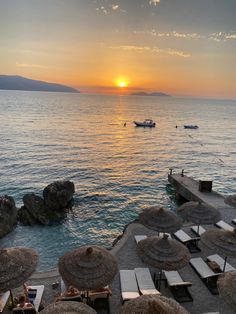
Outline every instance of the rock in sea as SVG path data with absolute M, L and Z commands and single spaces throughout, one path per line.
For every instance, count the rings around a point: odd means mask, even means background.
M 0 197 L 0 238 L 1 238 L 13 230 L 13 229 L 17 223 L 17 209 L 15 205 L 15 202 L 13 198 L 7 195 Z

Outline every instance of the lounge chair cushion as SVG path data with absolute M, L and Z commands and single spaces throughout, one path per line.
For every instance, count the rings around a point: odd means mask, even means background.
M 215 225 L 220 228 L 228 231 L 233 231 L 234 229 L 234 227 L 225 222 L 226 221 L 221 220 L 219 221 L 215 224 Z
M 190 259 L 190 263 L 194 268 L 198 274 L 199 274 L 201 278 L 208 278 L 216 275 L 217 274 L 213 272 L 204 260 L 200 257 L 196 258 L 194 258 Z
M 187 281 L 183 281 L 183 280 L 178 272 L 179 271 L 164 271 L 165 276 L 167 281 L 167 283 L 174 296 L 175 299 L 180 303 L 185 302 L 189 302 L 193 301 L 193 298 L 188 289 L 188 287 L 192 285 L 192 282 Z
M 139 292 L 137 283 L 134 270 L 120 270 L 120 276 L 121 290 L 121 294 L 123 301 L 135 298 L 139 296 Z
M 179 230 L 178 231 L 174 233 L 174 235 L 177 239 L 183 243 L 187 242 L 191 240 L 191 238 L 186 232 L 181 229 Z
M 10 291 L 8 291 L 4 293 L 0 293 L 0 313 L 2 313 L 7 302 L 10 295 Z
M 147 294 L 160 294 L 160 293 L 156 288 L 152 279 L 150 271 L 148 268 L 135 268 L 134 270 L 138 285 L 140 291 L 142 295 Z
M 193 253 L 201 251 L 197 244 L 197 243 L 200 239 L 200 237 L 197 237 L 191 238 L 186 232 L 181 229 L 174 233 L 174 236 L 181 242 L 185 245 L 186 245 L 190 252 Z
M 200 277 L 204 282 L 212 294 L 217 294 L 219 293 L 217 287 L 217 281 L 218 277 L 221 273 L 222 272 L 218 273 L 213 272 L 213 271 L 201 257 L 197 257 L 199 258 L 194 258 L 190 259 L 190 265 L 193 267 Z
M 191 229 L 196 235 L 200 236 L 207 230 L 201 226 L 192 226 Z
M 134 238 L 135 236 L 136 243 L 137 243 L 142 240 L 146 239 L 148 237 L 145 235 L 135 235 Z
M 28 291 L 32 290 L 36 290 L 37 292 L 34 298 L 34 299 L 29 300 L 31 301 L 31 302 L 34 306 L 37 311 L 39 310 L 39 307 L 42 300 L 42 296 L 44 291 L 44 285 L 40 285 L 36 286 L 30 286 L 28 287 Z
M 224 265 L 225 260 L 220 256 L 218 254 L 214 254 L 207 257 L 207 259 L 208 261 L 217 263 L 218 264 L 221 271 L 223 271 Z M 236 270 L 236 269 L 227 262 L 226 261 L 225 272 L 230 271 Z
M 191 286 L 192 284 L 192 282 L 187 281 L 187 282 L 182 279 L 178 271 L 164 271 L 165 276 L 167 280 L 167 282 L 169 286 L 181 286 L 179 285 Z

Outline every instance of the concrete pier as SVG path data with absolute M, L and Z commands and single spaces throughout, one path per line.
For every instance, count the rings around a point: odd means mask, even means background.
M 222 210 L 229 209 L 229 211 L 233 210 L 233 208 L 225 203 L 224 200 L 224 196 L 212 190 L 209 192 L 203 192 L 199 190 L 200 183 L 201 182 L 196 180 L 185 175 L 183 170 L 181 174 L 173 174 L 172 169 L 168 175 L 168 180 L 171 185 L 176 189 L 176 192 L 177 196 L 180 196 L 188 201 L 200 201 L 205 203 L 219 210 Z

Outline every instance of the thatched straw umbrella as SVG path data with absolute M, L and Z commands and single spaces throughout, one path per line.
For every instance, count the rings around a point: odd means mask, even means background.
M 173 212 L 169 210 L 167 210 L 161 207 L 160 208 L 156 207 L 151 207 L 144 209 L 142 213 L 139 214 L 139 218 L 140 222 L 141 223 L 147 227 L 158 232 L 174 233 L 175 232 L 181 228 L 183 223 L 181 219 Z
M 138 313 L 147 314 L 188 314 L 189 312 L 183 308 L 180 304 L 173 300 L 174 299 L 163 297 L 165 296 L 151 295 L 143 295 L 139 297 L 126 302 L 122 307 L 121 312 L 121 314 L 134 314 Z
M 188 249 L 182 244 L 177 241 L 172 239 L 168 239 L 168 235 L 164 234 L 162 238 L 155 236 L 148 237 L 147 239 L 139 241 L 137 245 L 138 254 L 143 261 L 148 264 L 160 270 L 160 276 L 162 276 L 162 270 L 176 270 L 182 268 L 187 265 L 191 257 Z M 160 280 L 161 283 L 161 277 Z
M 228 256 L 236 257 L 236 229 L 232 230 L 234 231 L 220 230 L 209 230 L 204 233 L 201 237 L 201 240 L 205 246 L 212 250 L 213 250 L 218 253 L 221 254 L 225 255 L 225 260 L 223 270 L 224 273 L 227 259 L 227 255 Z
M 201 202 L 197 202 L 192 201 L 188 202 L 187 202 L 178 208 L 178 212 L 181 216 L 183 219 L 196 223 L 198 227 L 197 232 L 199 232 L 199 225 L 202 224 L 213 224 L 217 222 L 221 219 L 221 213 L 213 207 Z
M 111 283 L 114 277 L 118 271 L 117 263 L 115 258 L 110 252 L 103 248 L 95 246 L 83 246 L 79 248 L 67 253 L 60 257 L 58 267 L 59 265 L 59 271 L 66 285 L 72 285 L 80 290 L 91 290 L 100 288 L 105 286 Z
M 226 197 L 225 196 L 224 202 L 229 205 L 235 208 L 236 208 L 236 194 L 232 195 L 230 195 Z
M 236 314 L 236 300 L 235 296 L 236 288 L 236 271 L 231 271 L 224 273 L 225 274 L 219 276 L 219 278 L 217 282 L 219 292 L 222 297 L 226 303 L 228 303 L 235 312 Z
M 10 290 L 11 298 L 13 303 L 13 297 L 11 291 L 11 289 L 16 288 L 23 284 L 30 276 L 35 270 L 37 265 L 38 259 L 38 255 L 33 249 L 22 247 L 14 247 L 8 248 L 0 249 L 0 292 L 4 292 Z
M 81 302 L 66 301 L 60 301 L 62 302 L 57 302 L 49 305 L 39 313 L 46 314 L 96 314 L 97 312 L 93 309 L 87 305 Z

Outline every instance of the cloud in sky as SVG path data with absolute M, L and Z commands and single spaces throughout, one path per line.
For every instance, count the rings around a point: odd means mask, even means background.
M 115 11 L 123 13 L 126 13 L 126 10 L 121 8 L 119 4 L 108 4 L 106 5 L 104 4 L 98 7 L 96 7 L 96 11 L 97 11 L 104 14 L 105 15 L 111 14 L 111 13 Z
M 191 39 L 195 40 L 199 39 L 212 40 L 218 42 L 220 42 L 230 40 L 236 40 L 236 32 L 231 32 L 227 33 L 222 31 L 216 33 L 216 32 L 209 34 L 200 34 L 195 32 L 193 33 L 187 33 L 174 31 L 168 32 L 159 32 L 154 29 L 150 29 L 152 30 L 135 30 L 132 32 L 136 35 L 148 35 L 161 38 L 173 38 L 186 39 L 191 40 Z
M 97 7 L 96 10 L 103 13 L 103 14 L 107 15 L 108 13 L 107 8 L 106 10 L 104 6 L 100 6 L 102 7 Z
M 112 10 L 114 10 L 114 11 L 118 9 L 119 7 L 119 5 L 113 4 L 112 6 Z
M 226 32 L 217 32 L 219 33 L 214 33 L 210 34 L 209 39 L 214 40 L 212 41 L 220 42 L 230 40 L 236 40 L 236 32 L 224 33 Z
M 138 53 L 142 53 L 146 52 L 155 53 L 162 55 L 168 55 L 180 57 L 184 58 L 188 58 L 191 57 L 191 54 L 187 53 L 182 51 L 174 50 L 170 48 L 163 49 L 158 47 L 141 46 L 131 45 L 122 45 L 118 46 L 111 46 L 108 48 L 113 49 L 118 49 L 128 51 L 132 51 Z
M 3 73 L 19 73 L 49 81 L 56 81 L 62 78 L 63 83 L 70 85 L 109 85 L 114 76 L 125 73 L 134 86 L 148 87 L 161 83 L 168 87 L 173 84 L 176 89 L 184 90 L 187 86 L 201 95 L 202 87 L 209 85 L 209 95 L 221 91 L 230 97 L 235 97 L 235 88 L 234 84 L 236 77 L 235 67 L 236 41 L 236 21 L 235 17 L 236 1 L 232 0 L 219 1 L 213 0 L 204 1 L 188 0 L 173 1 L 169 0 L 61 0 L 39 1 L 0 0 L 0 21 L 1 29 L 7 30 L 0 34 L 1 44 L 0 68 Z M 194 77 L 194 81 L 190 82 L 189 77 Z M 215 86 L 215 90 L 210 90 L 211 86 Z
M 16 67 L 27 68 L 36 68 L 47 69 L 48 67 L 43 65 L 37 64 L 20 63 L 19 63 L 16 63 Z
M 150 0 L 149 3 L 150 5 L 154 5 L 155 6 L 159 4 L 160 2 L 160 0 Z
M 152 30 L 136 30 L 132 33 L 137 34 L 148 34 L 152 36 L 160 37 L 164 38 L 165 37 L 172 37 L 188 39 L 198 39 L 205 38 L 205 36 L 197 33 L 186 33 L 174 31 L 168 32 L 159 32 L 154 29 L 150 29 Z

